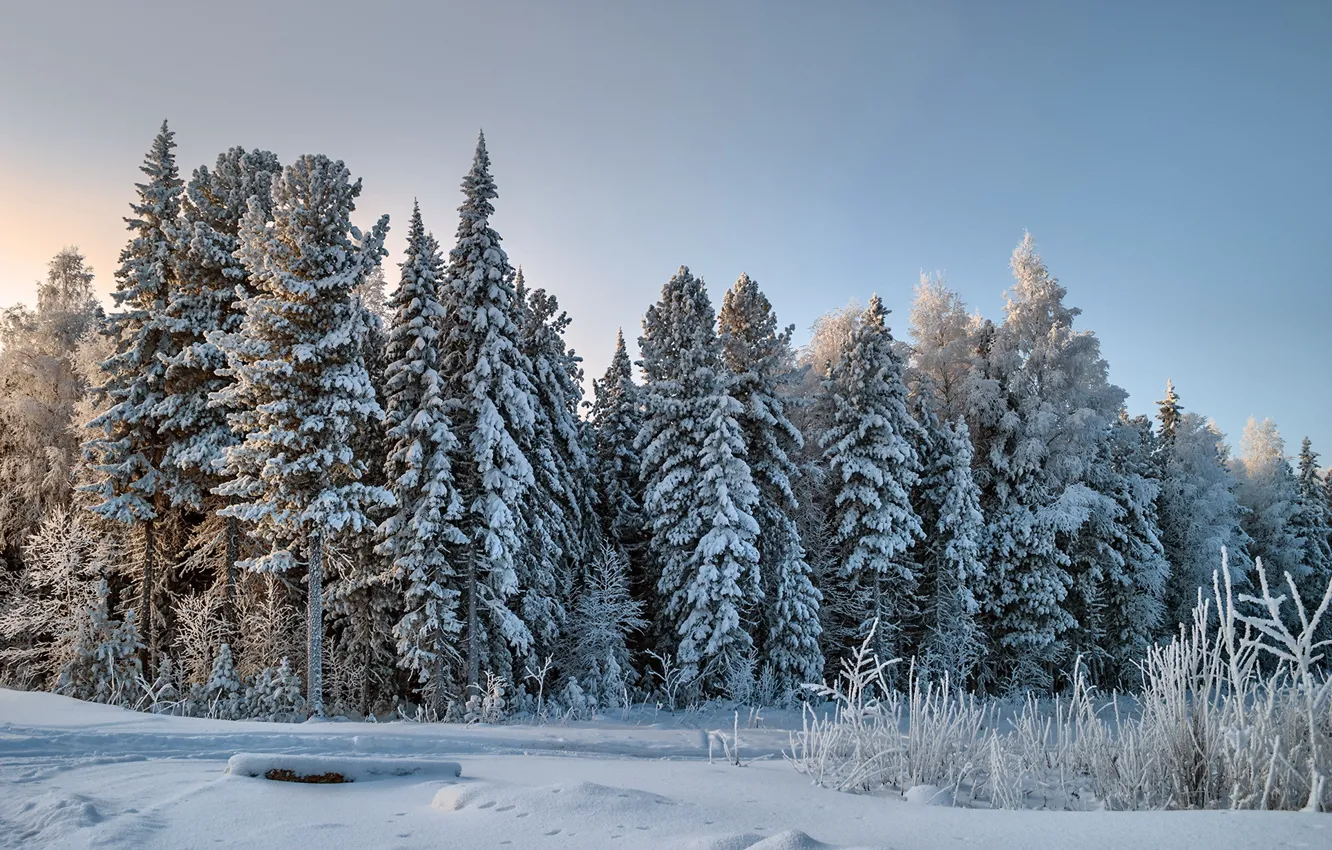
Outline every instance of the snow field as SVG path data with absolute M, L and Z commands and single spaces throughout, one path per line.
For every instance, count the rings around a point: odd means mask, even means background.
M 1281 812 L 1076 812 L 976 810 L 911 804 L 931 795 L 926 788 L 877 795 L 844 793 L 813 786 L 781 759 L 745 757 L 746 767 L 707 763 L 705 738 L 697 731 L 607 723 L 579 727 L 449 726 L 396 723 L 255 723 L 152 716 L 45 694 L 0 690 L 0 848 L 284 848 L 424 850 L 428 848 L 645 848 L 736 848 L 845 848 L 1033 850 L 1119 850 L 1123 848 L 1323 848 L 1332 844 L 1332 820 L 1323 815 Z M 237 753 L 278 766 L 344 766 L 353 761 L 409 766 L 455 758 L 464 766 L 463 777 L 379 775 L 372 781 L 325 786 L 259 781 L 227 772 L 229 756 Z M 786 733 L 775 730 L 741 730 L 757 743 Z

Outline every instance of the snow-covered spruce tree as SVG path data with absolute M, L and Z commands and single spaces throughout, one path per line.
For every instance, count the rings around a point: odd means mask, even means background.
M 18 304 L 0 314 L 0 562 L 7 558 L 16 566 L 22 561 L 21 546 L 51 512 L 69 505 L 71 484 L 83 434 L 72 423 L 75 407 L 89 387 L 75 360 L 76 348 L 101 320 L 103 314 L 92 289 L 93 274 L 78 249 L 71 247 L 61 250 L 49 263 L 47 280 L 38 284 L 36 310 Z
M 643 416 L 642 390 L 633 380 L 632 364 L 627 351 L 622 331 L 617 331 L 616 347 L 611 362 L 602 378 L 593 380 L 594 398 L 589 414 L 594 436 L 594 468 L 601 495 L 599 510 L 602 533 L 606 541 L 625 555 L 635 598 L 646 601 L 654 592 L 646 574 L 647 538 L 642 506 L 643 493 L 640 477 L 641 460 L 634 443 L 642 426 Z
M 1303 546 L 1296 529 L 1299 506 L 1297 481 L 1284 452 L 1285 445 L 1275 424 L 1269 419 L 1257 422 L 1251 417 L 1246 424 L 1241 441 L 1241 455 L 1232 462 L 1232 469 L 1238 482 L 1236 497 L 1245 510 L 1241 517 L 1241 524 L 1250 539 L 1248 553 L 1256 562 L 1260 557 L 1271 587 L 1284 584 L 1284 574 L 1289 573 L 1300 586 L 1311 578 L 1308 566 L 1303 561 Z
M 388 303 L 391 313 L 385 379 L 388 436 L 389 442 L 386 476 L 398 506 L 378 530 L 382 540 L 376 551 L 389 559 L 395 580 L 401 584 L 405 611 L 395 630 L 402 665 L 413 671 L 440 718 L 446 708 L 451 663 L 459 656 L 455 645 L 462 631 L 459 610 L 461 580 L 454 560 L 457 549 L 467 542 L 456 524 L 464 510 L 453 477 L 451 458 L 461 446 L 452 428 L 444 389 L 439 331 L 444 315 L 439 288 L 445 284 L 443 262 L 437 241 L 426 232 L 417 204 L 413 210 L 399 284 Z
M 1190 624 L 1199 589 L 1212 588 L 1212 575 L 1220 568 L 1222 547 L 1227 550 L 1232 583 L 1237 587 L 1249 587 L 1248 536 L 1241 526 L 1242 509 L 1235 496 L 1236 482 L 1228 469 L 1228 449 L 1214 425 L 1195 413 L 1185 412 L 1176 417 L 1172 439 L 1166 442 L 1158 431 L 1158 449 L 1162 473 L 1156 512 L 1166 559 L 1170 565 L 1170 575 L 1166 585 L 1161 635 L 1167 638 L 1177 632 L 1179 624 Z
M 984 555 L 987 571 L 982 624 L 992 646 L 984 672 L 987 683 L 1019 690 L 1050 687 L 1055 665 L 1066 650 L 1064 634 L 1076 624 L 1066 600 L 1072 580 L 1069 550 L 1079 529 L 1105 500 L 1085 484 L 1126 394 L 1107 381 L 1108 368 L 1093 332 L 1075 330 L 1072 324 L 1081 311 L 1064 304 L 1066 289 L 1049 273 L 1028 233 L 1011 258 L 1015 285 L 1006 293 L 1005 322 L 991 333 L 982 325 L 977 336 L 983 356 L 970 376 L 969 423 L 977 446 L 978 478 L 989 529 Z
M 98 499 L 91 509 L 104 518 L 143 529 L 143 545 L 139 615 L 151 668 L 155 633 L 153 603 L 157 549 L 154 526 L 164 513 L 175 476 L 162 466 L 170 439 L 161 432 L 166 366 L 176 352 L 166 308 L 178 283 L 175 259 L 183 184 L 174 159 L 174 134 L 164 121 L 141 167 L 148 181 L 136 185 L 138 200 L 130 205 L 134 216 L 125 220 L 133 236 L 121 253 L 113 299 L 116 308 L 107 318 L 105 332 L 117 340 L 115 354 L 101 365 L 105 381 L 101 389 L 112 406 L 88 425 L 96 434 L 84 443 L 84 453 L 97 479 L 86 489 Z
M 834 539 L 837 544 L 836 576 L 854 592 L 854 610 L 848 612 L 862 640 L 876 620 L 873 649 L 884 661 L 898 656 L 903 622 L 916 615 L 917 571 L 908 554 L 923 532 L 910 495 L 921 471 L 917 448 L 921 427 L 907 409 L 907 391 L 881 299 L 872 297 L 863 317 L 845 341 L 842 359 L 831 368 L 824 386 L 833 408 L 833 422 L 821 439 L 830 473 Z
M 1332 579 L 1332 517 L 1317 470 L 1318 453 L 1314 452 L 1309 437 L 1302 440 L 1297 469 L 1297 510 L 1292 522 L 1295 534 L 1302 542 L 1302 562 L 1308 571 L 1304 585 L 1299 589 L 1306 600 L 1317 600 L 1317 588 L 1325 588 Z
M 331 537 L 330 544 L 337 554 L 331 563 L 326 591 L 326 613 L 331 639 L 325 656 L 334 658 L 354 688 L 344 689 L 344 707 L 362 717 L 376 711 L 389 709 L 398 689 L 398 659 L 395 626 L 401 619 L 402 592 L 387 563 L 374 551 L 378 540 L 374 527 L 346 528 Z M 360 337 L 361 356 L 378 400 L 385 399 L 387 333 L 379 315 L 370 305 L 382 299 L 382 275 L 369 275 L 352 293 L 365 330 Z M 367 467 L 362 483 L 385 488 L 388 439 L 383 421 L 369 420 L 359 423 L 349 448 Z M 377 522 L 386 517 L 387 512 L 371 510 L 371 519 Z
M 1182 410 L 1180 398 L 1173 385 L 1173 381 L 1168 379 L 1164 398 L 1158 402 L 1157 455 L 1168 452 L 1175 439 Z
M 265 218 L 271 217 L 271 187 L 282 167 L 271 152 L 233 147 L 218 156 L 213 170 L 204 165 L 195 170 L 183 196 L 175 250 L 176 281 L 165 307 L 165 320 L 173 352 L 164 372 L 164 394 L 157 410 L 166 444 L 162 463 L 172 476 L 171 503 L 206 513 L 206 520 L 196 528 L 189 546 L 194 561 L 217 562 L 225 579 L 226 618 L 234 622 L 235 564 L 241 556 L 241 538 L 236 518 L 217 519 L 214 513 L 223 503 L 211 490 L 220 483 L 218 463 L 225 449 L 238 440 L 227 421 L 227 410 L 211 401 L 211 395 L 229 385 L 231 378 L 218 372 L 225 369 L 227 360 L 215 337 L 238 332 L 244 315 L 242 299 L 251 294 L 248 270 L 236 255 L 241 221 L 253 198 Z
M 792 515 L 798 508 L 792 481 L 800 474 L 794 458 L 803 446 L 803 437 L 786 413 L 791 401 L 783 390 L 792 379 L 794 357 L 789 341 L 795 326 L 779 329 L 771 304 L 752 279 L 743 274 L 725 295 L 718 319 L 723 361 L 733 374 L 732 394 L 741 405 L 739 420 L 747 450 L 746 457 L 759 496 L 752 512 L 759 526 L 760 576 L 765 601 L 760 634 L 760 664 L 769 667 L 779 693 L 791 693 L 805 683 L 822 682 L 823 658 L 820 646 L 820 593 L 813 585 L 802 542 Z
M 364 236 L 349 221 L 362 185 L 352 181 L 344 164 L 321 155 L 304 155 L 285 168 L 274 185 L 271 223 L 258 203 L 251 203 L 242 226 L 239 254 L 250 274 L 253 294 L 244 301 L 245 317 L 238 331 L 220 338 L 233 382 L 216 394 L 229 411 L 228 422 L 243 439 L 225 450 L 224 471 L 230 477 L 217 492 L 234 500 L 221 513 L 238 518 L 270 545 L 269 553 L 245 562 L 252 569 L 285 572 L 297 565 L 297 548 L 304 550 L 308 583 L 307 698 L 311 712 L 322 714 L 323 567 L 322 547 L 327 536 L 348 528 L 360 532 L 371 525 L 365 510 L 393 504 L 390 492 L 363 483 L 367 465 L 349 448 L 363 424 L 383 417 L 362 358 L 361 338 L 366 331 L 364 315 L 350 293 L 367 271 L 381 260 L 387 216 Z
M 922 521 L 923 535 L 913 555 L 919 569 L 921 612 L 917 652 L 926 673 L 932 676 L 947 675 L 952 686 L 966 686 L 983 656 L 985 645 L 976 620 L 981 606 L 976 596 L 984 580 L 984 568 L 980 558 L 985 532 L 984 517 L 980 508 L 980 492 L 971 473 L 973 449 L 965 421 L 959 417 L 955 422 L 940 422 L 932 412 L 925 411 L 917 417 L 924 427 L 926 439 L 922 443 L 922 469 L 919 485 L 918 513 Z
M 1159 630 L 1163 610 L 1162 601 L 1169 572 L 1157 523 L 1156 502 L 1160 491 L 1159 470 L 1152 457 L 1154 444 L 1149 421 L 1144 417 L 1130 419 L 1122 411 L 1088 476 L 1087 484 L 1103 499 L 1080 530 L 1071 550 L 1073 581 L 1068 605 L 1077 622 L 1068 637 L 1074 659 L 1091 673 L 1093 681 L 1108 688 L 1133 687 L 1139 678 L 1136 667 Z
M 462 183 L 463 195 L 456 245 L 449 255 L 448 284 L 440 297 L 447 313 L 443 343 L 446 396 L 453 402 L 453 428 L 463 441 L 451 463 L 465 511 L 457 524 L 466 541 L 459 549 L 457 563 L 464 572 L 467 657 L 466 673 L 469 698 L 480 696 L 482 667 L 513 682 L 511 650 L 524 655 L 532 645 L 532 634 L 508 603 L 519 591 L 517 563 L 521 546 L 518 513 L 534 480 L 532 468 L 521 447 L 531 444 L 534 421 L 531 366 L 519 349 L 518 311 L 508 259 L 490 222 L 497 194 L 483 135 L 479 136 L 473 164 Z
M 759 529 L 752 512 L 759 496 L 745 458 L 743 433 L 738 419 L 744 409 L 731 394 L 715 326 L 715 316 L 702 281 L 683 266 L 662 289 L 661 299 L 647 310 L 639 343 L 645 380 L 645 423 L 635 444 L 641 455 L 645 513 L 651 524 L 651 550 L 657 567 L 657 590 L 665 604 L 659 613 L 663 634 L 662 653 L 671 652 L 686 675 L 707 690 L 720 687 L 731 664 L 753 648 L 752 623 L 761 603 L 756 540 Z
M 541 289 L 528 290 L 520 268 L 515 275 L 515 293 L 519 307 L 520 350 L 532 367 L 534 425 L 530 444 L 523 447 L 535 475 L 522 518 L 526 527 L 520 561 L 521 614 L 534 638 L 533 651 L 541 658 L 551 654 L 566 623 L 568 607 L 583 579 L 590 553 L 596 551 L 598 530 L 596 522 L 590 457 L 577 411 L 582 402 L 582 359 L 567 346 L 563 335 L 570 321 L 554 297 Z

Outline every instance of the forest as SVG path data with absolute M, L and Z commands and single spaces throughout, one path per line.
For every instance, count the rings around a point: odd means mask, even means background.
M 582 361 L 564 339 L 571 317 L 509 258 L 491 221 L 498 195 L 483 135 L 464 178 L 454 240 L 442 246 L 415 209 L 399 269 L 383 272 L 388 217 L 361 231 L 350 222 L 362 187 L 340 160 L 309 154 L 284 164 L 268 151 L 232 148 L 183 177 L 165 122 L 143 160 L 109 310 L 97 299 L 92 271 L 75 247 L 56 254 L 34 304 L 6 310 L 0 327 L 0 684 L 141 709 L 215 718 L 300 719 L 312 714 L 465 722 L 555 711 L 577 717 L 648 701 L 671 709 L 716 698 L 752 705 L 795 706 L 868 656 L 905 662 L 881 668 L 881 690 L 909 692 L 923 681 L 993 696 L 1139 691 L 1147 659 L 1195 623 L 1195 607 L 1221 587 L 1254 595 L 1285 587 L 1293 598 L 1268 623 L 1298 632 L 1332 584 L 1332 484 L 1307 438 L 1292 456 L 1273 422 L 1251 420 L 1236 449 L 1166 381 L 1156 417 L 1130 416 L 1093 334 L 1027 234 L 1014 249 L 1003 319 L 981 318 L 937 277 L 922 279 L 898 335 L 879 296 L 825 313 L 799 348 L 758 282 L 742 274 L 714 307 L 703 280 L 682 265 L 645 311 L 634 357 L 622 331 L 609 369 L 584 388 Z M 1330 636 L 1317 617 L 1304 648 Z

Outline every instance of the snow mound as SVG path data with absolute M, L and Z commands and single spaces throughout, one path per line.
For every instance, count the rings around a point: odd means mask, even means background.
M 909 803 L 917 805 L 944 806 L 954 806 L 954 800 L 952 792 L 947 789 L 942 789 L 937 786 L 928 784 L 923 784 L 910 787 L 902 794 L 902 798 Z
M 461 766 L 458 762 L 309 755 L 239 753 L 229 758 L 226 773 L 237 776 L 262 777 L 270 771 L 289 771 L 297 777 L 306 777 L 337 773 L 347 782 L 363 781 L 371 779 L 408 776 L 457 777 L 461 776 Z
M 674 801 L 662 796 L 632 789 L 611 787 L 589 782 L 584 782 L 538 786 L 508 786 L 479 782 L 448 785 L 437 792 L 431 804 L 433 808 L 443 811 L 458 811 L 469 808 L 491 809 L 501 812 L 519 809 L 528 812 L 558 810 L 586 816 L 628 813 L 642 814 L 654 807 L 675 805 Z
M 834 850 L 834 846 L 816 840 L 800 830 L 791 829 L 766 837 L 750 833 L 745 833 L 696 839 L 684 845 L 687 850 Z

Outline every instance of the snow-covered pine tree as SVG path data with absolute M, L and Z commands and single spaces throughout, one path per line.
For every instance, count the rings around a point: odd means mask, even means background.
M 1102 500 L 1079 531 L 1071 550 L 1073 581 L 1068 606 L 1078 623 L 1068 636 L 1075 658 L 1101 686 L 1118 688 L 1135 685 L 1137 679 L 1135 663 L 1140 660 L 1158 631 L 1163 611 L 1162 601 L 1169 572 L 1157 524 L 1156 503 L 1160 491 L 1159 468 L 1153 460 L 1154 440 L 1146 417 L 1130 418 L 1123 411 L 1102 446 L 1100 459 L 1089 472 L 1087 483 Z
M 1014 285 L 1006 295 L 1005 321 L 991 336 L 984 325 L 977 334 L 984 359 L 972 373 L 968 403 L 989 532 L 984 558 L 987 568 L 983 625 L 992 645 L 985 671 L 992 686 L 1001 675 L 1009 689 L 1049 688 L 1055 665 L 1064 650 L 1064 634 L 1076 624 L 1066 602 L 1071 581 L 1069 549 L 1077 532 L 1103 500 L 1085 482 L 1126 394 L 1108 382 L 1108 368 L 1093 332 L 1075 330 L 1072 324 L 1081 311 L 1064 304 L 1066 289 L 1049 273 L 1028 233 L 1011 256 Z
M 321 155 L 304 155 L 285 168 L 273 187 L 271 223 L 258 203 L 251 203 L 242 226 L 239 254 L 250 274 L 253 294 L 244 301 L 245 319 L 237 332 L 220 338 L 233 382 L 216 394 L 229 411 L 228 422 L 244 439 L 225 450 L 224 469 L 229 478 L 217 492 L 235 500 L 221 512 L 249 524 L 271 551 L 244 564 L 252 569 L 284 572 L 296 566 L 298 547 L 304 549 L 308 581 L 308 699 L 310 711 L 322 714 L 323 569 L 322 547 L 327 536 L 349 528 L 359 533 L 371 526 L 365 510 L 393 504 L 390 492 L 364 483 L 366 463 L 349 448 L 364 425 L 383 417 L 364 363 L 360 340 L 367 330 L 365 315 L 350 294 L 368 270 L 380 262 L 387 216 L 364 236 L 349 221 L 362 185 L 352 181 L 344 164 Z
M 566 623 L 569 608 L 592 553 L 597 549 L 594 495 L 589 454 L 577 410 L 582 402 L 582 359 L 566 345 L 564 333 L 571 321 L 553 296 L 541 289 L 528 290 L 520 268 L 515 275 L 515 293 L 519 307 L 520 350 L 532 368 L 534 426 L 530 444 L 524 447 L 534 474 L 534 485 L 528 493 L 523 519 L 527 525 L 519 575 L 522 598 L 521 614 L 533 636 L 536 656 L 550 656 Z
M 645 582 L 646 532 L 642 508 L 643 491 L 640 476 L 640 457 L 634 443 L 642 426 L 643 414 L 642 390 L 633 380 L 632 366 L 622 331 L 617 331 L 616 347 L 611 362 L 602 378 L 593 380 L 594 398 L 589 415 L 594 435 L 594 468 L 601 495 L 599 510 L 602 533 L 606 541 L 625 555 L 635 598 L 646 601 L 652 592 Z
M 36 310 L 17 305 L 0 314 L 0 558 L 18 566 L 22 561 L 22 545 L 51 512 L 71 504 L 71 484 L 83 434 L 71 424 L 76 406 L 89 387 L 75 360 L 76 348 L 101 321 L 102 312 L 92 288 L 93 274 L 79 250 L 71 246 L 60 251 L 50 262 L 47 280 L 38 284 Z
M 1302 440 L 1297 469 L 1297 511 L 1292 521 L 1294 533 L 1302 542 L 1302 562 L 1308 571 L 1305 583 L 1300 589 L 1306 600 L 1316 600 L 1317 589 L 1326 588 L 1332 577 L 1332 516 L 1317 470 L 1318 453 L 1314 452 L 1309 437 Z
M 747 619 L 755 614 L 761 601 L 756 540 L 759 529 L 752 513 L 759 496 L 745 457 L 743 433 L 738 419 L 744 410 L 731 393 L 716 332 L 715 316 L 702 281 L 682 266 L 662 290 L 661 299 L 647 310 L 639 343 L 646 383 L 644 424 L 635 445 L 641 454 L 645 514 L 651 519 L 651 550 L 656 562 L 658 591 L 665 604 L 658 614 L 667 643 L 663 648 L 705 689 L 719 687 L 734 659 L 749 653 L 754 644 Z
M 919 485 L 923 536 L 914 555 L 919 569 L 922 633 L 919 648 L 920 660 L 930 676 L 947 675 L 952 686 L 965 687 L 984 653 L 985 644 L 976 621 L 981 606 L 976 596 L 983 583 L 985 570 L 980 558 L 985 534 L 984 516 L 980 508 L 980 491 L 971 473 L 973 449 L 965 421 L 960 417 L 954 422 L 939 422 L 930 411 L 919 417 L 926 432 Z
M 1161 490 L 1157 501 L 1158 524 L 1170 573 L 1166 586 L 1161 634 L 1167 638 L 1177 631 L 1178 624 L 1190 622 L 1199 589 L 1211 589 L 1213 574 L 1221 568 L 1221 549 L 1226 547 L 1233 585 L 1241 588 L 1249 585 L 1248 535 L 1241 526 L 1242 509 L 1235 496 L 1236 481 L 1228 469 L 1228 451 L 1223 438 L 1213 424 L 1192 412 L 1181 413 L 1176 420 L 1173 440 L 1166 442 L 1157 437 L 1162 464 Z
M 770 667 L 776 688 L 783 693 L 793 692 L 803 684 L 822 681 L 823 658 L 820 646 L 820 594 L 813 584 L 798 529 L 791 515 L 798 509 L 792 481 L 800 474 L 794 458 L 804 445 L 802 435 L 786 414 L 791 401 L 783 389 L 792 379 L 794 356 L 789 342 L 795 326 L 780 329 L 770 302 L 746 273 L 726 292 L 718 319 L 723 361 L 733 374 L 732 394 L 741 405 L 739 420 L 747 450 L 746 457 L 759 496 L 752 512 L 759 526 L 760 576 L 764 598 L 760 646 L 760 664 Z
M 142 528 L 143 542 L 139 618 L 147 649 L 147 669 L 154 667 L 155 621 L 152 605 L 157 556 L 156 523 L 164 514 L 175 477 L 162 467 L 169 440 L 161 431 L 166 367 L 176 352 L 166 309 L 178 284 L 175 256 L 183 184 L 176 165 L 174 134 L 164 121 L 140 169 L 148 177 L 145 183 L 136 184 L 137 200 L 130 205 L 134 216 L 124 219 L 133 236 L 121 253 L 113 299 L 116 308 L 107 318 L 105 332 L 116 339 L 116 353 L 101 365 L 105 381 L 101 389 L 112 405 L 88 425 L 97 434 L 86 441 L 83 449 L 97 480 L 86 489 L 98 499 L 91 509 L 103 518 Z
M 845 337 L 842 358 L 830 368 L 824 389 L 831 401 L 834 420 L 821 439 L 830 474 L 837 577 L 848 583 L 857 597 L 856 628 L 862 640 L 877 619 L 874 650 L 883 661 L 898 656 L 903 623 L 916 615 L 917 570 L 908 555 L 923 531 L 910 497 L 921 470 L 917 449 L 921 428 L 907 408 L 907 390 L 882 301 L 876 294 L 849 336 Z
M 464 510 L 454 482 L 451 458 L 461 446 L 452 428 L 444 386 L 439 330 L 444 318 L 439 289 L 445 285 L 443 261 L 436 239 L 425 231 L 418 204 L 412 213 L 400 282 L 388 303 L 391 312 L 385 381 L 389 446 L 386 476 L 398 506 L 381 526 L 378 552 L 389 559 L 395 580 L 402 585 L 405 612 L 395 628 L 401 664 L 414 672 L 440 718 L 446 710 L 450 665 L 460 657 L 455 644 L 463 628 L 459 618 L 460 580 L 454 552 L 467 541 L 456 525 Z
M 157 409 L 166 443 L 162 463 L 173 482 L 170 492 L 172 504 L 206 512 L 208 518 L 194 531 L 193 560 L 216 559 L 225 577 L 226 618 L 234 622 L 235 564 L 241 555 L 240 533 L 235 517 L 214 520 L 214 512 L 223 502 L 210 491 L 220 483 L 218 464 L 226 447 L 238 441 L 227 420 L 227 410 L 211 401 L 211 395 L 229 384 L 225 357 L 215 335 L 236 333 L 244 317 L 242 299 L 251 295 L 249 274 L 238 256 L 240 223 L 253 198 L 265 218 L 271 217 L 271 188 L 282 167 L 271 152 L 234 147 L 218 155 L 213 169 L 197 167 L 184 191 L 174 253 L 177 278 L 165 308 L 165 323 L 172 340 L 172 354 L 163 376 L 164 395 Z
M 508 259 L 490 222 L 497 193 L 483 134 L 479 138 L 472 166 L 462 182 L 463 195 L 456 244 L 449 257 L 449 282 L 441 298 L 447 314 L 443 344 L 446 396 L 454 402 L 453 421 L 455 432 L 465 436 L 451 464 L 465 510 L 457 525 L 467 541 L 460 547 L 458 563 L 464 571 L 466 613 L 468 697 L 480 696 L 482 666 L 512 681 L 510 652 L 527 653 L 533 637 L 521 618 L 510 608 L 509 600 L 519 592 L 517 561 L 521 547 L 517 512 L 534 482 L 532 468 L 521 447 L 531 444 L 534 420 L 531 366 L 519 349 L 518 311 Z

